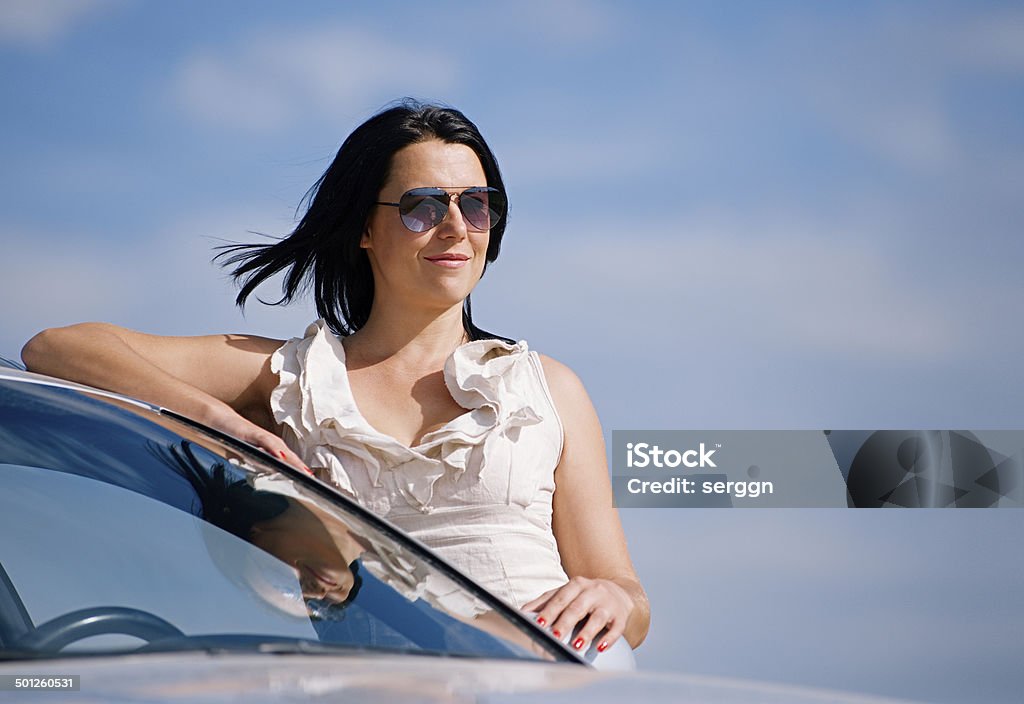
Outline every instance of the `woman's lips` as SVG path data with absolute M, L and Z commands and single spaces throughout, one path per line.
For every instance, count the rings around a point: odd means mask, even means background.
M 301 564 L 300 570 L 304 569 L 313 580 L 318 583 L 329 591 L 338 588 L 338 583 L 325 574 L 307 564 Z
M 460 268 L 466 265 L 469 260 L 469 256 L 456 254 L 446 254 L 426 257 L 426 260 L 436 265 L 446 268 L 453 269 Z

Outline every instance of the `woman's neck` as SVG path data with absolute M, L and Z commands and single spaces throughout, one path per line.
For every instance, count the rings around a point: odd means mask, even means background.
M 444 361 L 457 346 L 468 340 L 463 324 L 461 303 L 441 312 L 403 309 L 379 306 L 375 302 L 367 322 L 361 329 L 344 339 L 344 343 L 347 355 L 355 354 L 360 363 L 368 365 L 387 360 L 410 366 L 436 366 Z

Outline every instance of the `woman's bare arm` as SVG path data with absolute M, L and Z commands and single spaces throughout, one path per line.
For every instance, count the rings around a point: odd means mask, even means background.
M 632 565 L 618 514 L 614 507 L 601 427 L 595 410 L 580 380 L 569 368 L 550 358 L 542 356 L 545 374 L 564 427 L 564 445 L 561 459 L 555 474 L 556 488 L 553 499 L 553 528 L 564 568 L 570 579 L 569 583 L 525 605 L 526 610 L 539 611 L 541 617 L 562 633 L 590 614 L 594 616 L 580 632 L 584 647 L 607 625 L 607 633 L 601 639 L 610 645 L 621 633 L 634 648 L 646 638 L 650 619 L 649 603 Z
M 234 435 L 298 466 L 303 464 L 274 432 L 276 428 L 269 407 L 269 396 L 277 378 L 270 370 L 270 355 L 283 341 L 251 336 L 230 334 L 187 337 L 149 335 L 106 323 L 83 323 L 62 328 L 47 329 L 34 336 L 22 349 L 22 358 L 29 370 L 132 396 L 175 411 Z

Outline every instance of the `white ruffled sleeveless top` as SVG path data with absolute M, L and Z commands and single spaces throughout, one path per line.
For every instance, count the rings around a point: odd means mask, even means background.
M 283 425 L 283 438 L 315 473 L 367 508 L 400 527 L 495 594 L 517 607 L 567 581 L 551 527 L 554 472 L 561 454 L 563 433 L 537 353 L 529 350 L 525 340 L 513 345 L 497 340 L 472 341 L 457 348 L 444 364 L 444 380 L 454 400 L 468 411 L 426 435 L 412 448 L 373 428 L 357 409 L 349 384 L 343 344 L 320 319 L 310 325 L 302 338 L 292 338 L 272 354 L 271 368 L 280 378 L 270 400 L 276 422 Z

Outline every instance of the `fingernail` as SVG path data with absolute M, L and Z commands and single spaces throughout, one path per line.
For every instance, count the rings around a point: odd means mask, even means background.
M 547 622 L 546 621 L 543 617 L 537 617 L 536 622 L 541 626 L 545 626 Z
M 604 652 L 608 647 L 608 643 L 606 642 L 601 642 L 597 647 L 598 652 Z
M 554 629 L 553 628 L 552 633 L 556 638 L 560 638 L 560 631 L 556 629 Z
M 584 642 L 584 640 L 581 636 L 574 641 L 573 646 L 577 650 L 581 648 Z
M 284 451 L 283 450 L 279 450 L 277 454 L 283 459 L 287 458 L 286 457 L 286 455 Z
M 309 474 L 312 476 L 314 476 L 314 472 L 308 467 L 309 466 L 303 465 L 304 470 Z

